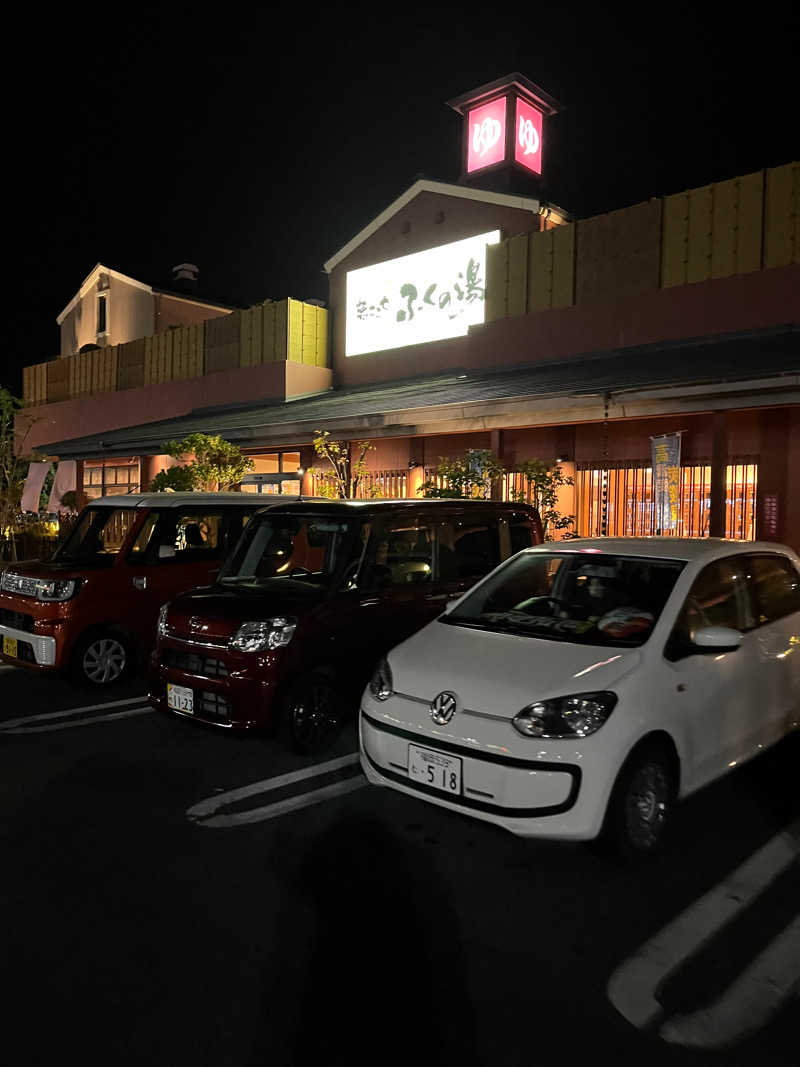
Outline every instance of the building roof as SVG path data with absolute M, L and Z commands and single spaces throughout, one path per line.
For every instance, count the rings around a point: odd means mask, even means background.
M 174 291 L 159 287 L 149 285 L 106 266 L 99 261 L 86 277 L 73 297 L 56 318 L 56 322 L 60 326 L 65 318 L 86 294 L 95 286 L 100 274 L 105 274 L 148 293 L 159 293 L 182 300 L 225 310 L 238 310 L 238 306 L 227 304 L 191 293 Z
M 409 203 L 423 192 L 428 192 L 512 208 L 537 214 L 541 206 L 541 200 L 500 193 L 426 179 L 422 179 L 417 181 L 349 241 L 324 264 L 325 271 L 329 273 L 340 263 Z M 552 205 L 548 205 L 553 213 L 563 215 L 566 222 L 566 213 Z
M 533 365 L 514 366 L 495 371 L 457 371 L 372 386 L 327 391 L 309 398 L 198 410 L 182 416 L 67 441 L 45 443 L 37 447 L 61 458 L 159 453 L 165 441 L 197 432 L 214 432 L 245 447 L 256 447 L 269 440 L 302 438 L 324 427 L 336 433 L 336 424 L 359 423 L 357 434 L 367 437 L 373 429 L 393 424 L 396 435 L 403 433 L 395 415 L 407 416 L 409 424 L 429 408 L 457 413 L 460 418 L 469 419 L 472 410 L 488 402 L 509 401 L 544 402 L 557 397 L 578 399 L 633 396 L 657 398 L 706 396 L 729 392 L 785 392 L 785 403 L 797 403 L 800 398 L 800 328 L 790 326 L 756 333 L 655 344 Z

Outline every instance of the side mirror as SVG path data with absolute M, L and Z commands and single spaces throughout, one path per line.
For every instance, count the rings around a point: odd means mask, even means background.
M 705 653 L 721 653 L 734 651 L 739 648 L 742 640 L 742 634 L 734 629 L 722 626 L 711 626 L 700 629 L 695 633 L 693 644 L 697 652 Z
M 158 551 L 158 559 L 173 559 L 176 555 L 176 551 L 174 545 L 160 545 Z

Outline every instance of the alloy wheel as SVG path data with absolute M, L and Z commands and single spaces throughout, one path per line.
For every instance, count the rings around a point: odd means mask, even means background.
M 91 682 L 97 685 L 104 685 L 109 684 L 119 679 L 125 669 L 127 661 L 127 654 L 124 646 L 117 638 L 103 637 L 96 640 L 89 644 L 84 653 L 82 660 L 82 667 L 85 677 Z

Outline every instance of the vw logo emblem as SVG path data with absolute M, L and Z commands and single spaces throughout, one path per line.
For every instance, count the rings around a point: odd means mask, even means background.
M 447 691 L 443 691 L 436 696 L 430 705 L 430 712 L 433 722 L 439 725 L 445 725 L 452 719 L 457 707 L 457 697 L 451 692 Z
M 199 616 L 192 616 L 189 621 L 189 626 L 190 630 L 194 632 L 199 630 L 203 628 L 202 618 Z

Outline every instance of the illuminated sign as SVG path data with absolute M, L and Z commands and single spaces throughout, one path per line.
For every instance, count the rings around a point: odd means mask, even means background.
M 488 166 L 502 162 L 505 157 L 506 98 L 503 97 L 469 111 L 467 119 L 468 131 L 467 172 L 471 173 Z
M 515 128 L 515 145 L 514 158 L 517 163 L 537 174 L 541 174 L 542 168 L 542 113 L 517 96 L 516 101 Z
M 497 230 L 348 272 L 346 280 L 346 356 L 353 356 L 466 335 L 470 326 L 484 322 L 485 304 L 486 246 L 500 242 L 500 231 Z

